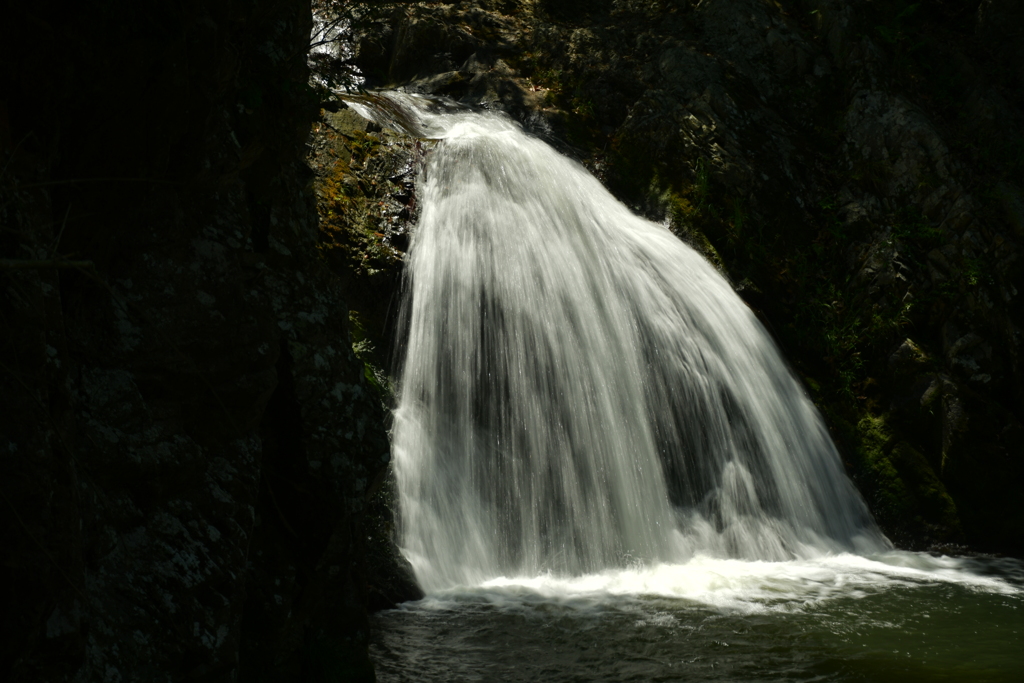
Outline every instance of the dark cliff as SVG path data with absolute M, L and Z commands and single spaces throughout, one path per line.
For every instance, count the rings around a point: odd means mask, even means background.
M 320 105 L 307 83 L 306 53 L 312 24 L 308 1 L 143 3 L 114 1 L 64 6 L 8 1 L 0 11 L 0 543 L 0 678 L 11 681 L 281 681 L 373 678 L 366 652 L 366 590 L 362 522 L 368 496 L 382 481 L 389 456 L 382 410 L 351 347 L 343 284 L 317 256 L 318 224 L 310 172 L 304 161 L 308 132 Z

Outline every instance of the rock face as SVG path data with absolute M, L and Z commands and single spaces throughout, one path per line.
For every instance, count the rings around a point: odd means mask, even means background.
M 479 106 L 502 109 L 591 168 L 623 201 L 668 226 L 719 266 L 775 335 L 830 423 L 851 473 L 889 536 L 907 548 L 948 548 L 964 543 L 977 550 L 1024 553 L 1024 513 L 1017 493 L 1023 484 L 1020 259 L 1024 220 L 1024 119 L 1019 4 L 1010 0 L 945 0 L 929 3 L 835 0 L 610 0 L 599 2 L 468 0 L 449 3 L 418 3 L 397 8 L 390 24 L 362 35 L 357 42 L 369 84 L 442 94 Z
M 216 1 L 199 3 L 109 3 L 50 12 L 28 2 L 7 3 L 0 15 L 0 441 L 0 616 L 0 677 L 9 681 L 222 681 L 373 680 L 366 649 L 365 509 L 385 475 L 389 454 L 382 409 L 351 346 L 345 284 L 319 254 L 318 220 L 304 145 L 319 105 L 309 88 L 305 56 L 311 25 L 309 3 Z

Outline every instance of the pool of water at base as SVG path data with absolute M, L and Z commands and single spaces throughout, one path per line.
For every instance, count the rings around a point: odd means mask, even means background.
M 445 681 L 574 682 L 662 681 L 926 681 L 1015 682 L 1024 680 L 1024 563 L 1008 559 L 953 558 L 896 552 L 870 558 L 843 556 L 777 563 L 697 558 L 686 564 L 634 568 L 569 579 L 548 576 L 494 579 L 477 586 L 452 589 L 374 615 L 371 651 L 380 683 Z

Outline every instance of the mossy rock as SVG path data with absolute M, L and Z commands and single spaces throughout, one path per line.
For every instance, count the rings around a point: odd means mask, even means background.
M 889 455 L 890 460 L 909 489 L 914 506 L 923 523 L 937 525 L 941 536 L 935 540 L 947 542 L 962 541 L 963 534 L 956 506 L 953 500 L 925 457 L 904 440 L 895 445 Z
M 890 427 L 887 416 L 862 416 L 856 426 L 832 415 L 832 421 L 840 427 L 841 440 L 852 446 L 852 463 L 853 473 L 879 525 L 899 546 L 926 547 L 936 544 L 961 543 L 964 536 L 956 505 L 925 456 Z
M 888 455 L 891 437 L 882 419 L 868 416 L 862 419 L 856 426 L 856 438 L 860 440 L 856 451 L 859 458 L 858 467 L 867 480 L 864 492 L 879 523 L 885 527 L 898 527 L 910 516 L 911 498 L 908 488 Z

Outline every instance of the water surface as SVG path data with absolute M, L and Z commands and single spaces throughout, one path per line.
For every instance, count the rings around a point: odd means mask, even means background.
M 424 681 L 935 681 L 1019 681 L 1024 670 L 1024 579 L 1024 565 L 1012 560 L 968 560 L 895 552 L 870 559 L 851 555 L 778 563 L 696 558 L 689 563 L 610 572 L 568 580 L 549 577 L 494 580 L 478 587 L 453 589 L 375 616 L 375 639 L 371 651 L 381 683 Z

